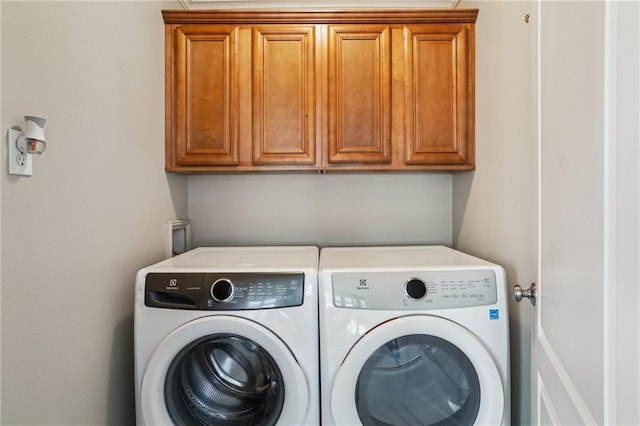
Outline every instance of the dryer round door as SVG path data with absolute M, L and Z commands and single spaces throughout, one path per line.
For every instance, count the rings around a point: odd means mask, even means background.
M 416 315 L 397 318 L 378 325 L 359 339 L 346 356 L 335 375 L 331 396 L 331 412 L 336 424 L 429 425 L 498 425 L 502 423 L 504 404 L 504 388 L 498 369 L 488 350 L 474 334 L 454 322 L 438 317 L 423 315 Z
M 140 396 L 142 416 L 145 424 L 152 425 L 186 424 L 201 425 L 253 425 L 300 424 L 304 422 L 309 403 L 309 386 L 301 367 L 285 343 L 268 329 L 250 320 L 232 316 L 221 315 L 200 318 L 184 324 L 165 337 L 152 353 L 143 377 Z

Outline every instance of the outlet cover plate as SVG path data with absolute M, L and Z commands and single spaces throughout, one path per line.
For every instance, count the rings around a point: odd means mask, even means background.
M 22 131 L 17 129 L 9 128 L 7 136 L 8 148 L 8 166 L 9 174 L 25 176 L 32 176 L 32 155 L 28 154 L 22 154 L 18 149 L 16 143 L 17 139 L 22 135 Z M 23 162 L 19 162 L 21 155 L 24 160 Z

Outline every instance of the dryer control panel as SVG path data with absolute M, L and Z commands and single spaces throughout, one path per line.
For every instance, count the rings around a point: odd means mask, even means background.
M 332 277 L 333 300 L 335 307 L 378 310 L 409 310 L 458 308 L 488 305 L 497 303 L 497 290 L 495 271 L 488 270 L 452 270 L 365 272 L 333 272 Z
M 145 288 L 145 306 L 178 309 L 218 310 L 245 310 L 279 308 L 298 306 L 303 305 L 304 289 L 304 273 L 150 273 L 146 275 Z

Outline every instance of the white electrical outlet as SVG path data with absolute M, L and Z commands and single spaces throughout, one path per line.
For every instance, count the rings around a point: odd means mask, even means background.
M 16 157 L 16 161 L 19 167 L 25 167 L 27 164 L 28 158 L 26 154 L 21 154 Z
M 9 128 L 7 136 L 8 144 L 8 162 L 9 174 L 28 176 L 32 176 L 32 155 L 21 153 L 18 149 L 15 142 L 22 133 L 20 130 Z

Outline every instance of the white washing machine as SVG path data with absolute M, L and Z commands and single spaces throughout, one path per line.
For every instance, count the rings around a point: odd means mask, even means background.
M 317 247 L 246 247 L 242 248 L 199 248 L 140 270 L 136 278 L 135 317 L 135 360 L 137 421 L 139 425 L 319 425 L 319 365 L 317 275 L 319 251 Z
M 504 272 L 501 267 L 443 246 L 409 246 L 405 247 L 328 248 L 321 249 L 319 273 L 320 306 L 321 414 L 324 425 L 510 425 L 508 309 Z

